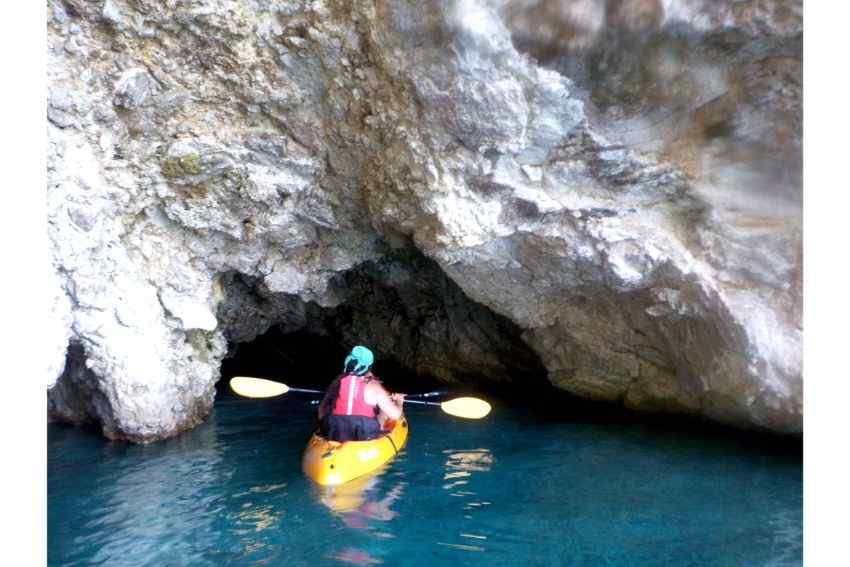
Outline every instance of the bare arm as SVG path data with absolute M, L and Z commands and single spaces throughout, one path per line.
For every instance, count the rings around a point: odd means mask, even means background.
M 378 407 L 389 419 L 396 420 L 400 418 L 402 414 L 402 410 L 403 398 L 399 398 L 397 404 L 383 387 L 375 383 L 370 383 L 369 386 L 376 401 Z

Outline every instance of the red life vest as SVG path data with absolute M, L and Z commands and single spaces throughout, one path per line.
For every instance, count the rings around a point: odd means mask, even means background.
M 365 391 L 366 379 L 371 377 L 370 375 L 362 376 L 357 376 L 353 374 L 348 374 L 341 379 L 339 387 L 339 393 L 336 402 L 332 411 L 332 415 L 349 415 L 369 417 L 376 417 L 376 406 L 367 404 L 364 395 Z

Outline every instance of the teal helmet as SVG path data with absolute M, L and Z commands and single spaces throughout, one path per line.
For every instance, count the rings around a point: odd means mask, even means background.
M 370 368 L 374 361 L 374 354 L 367 348 L 359 345 L 354 347 L 349 355 L 345 359 L 343 372 L 351 372 L 360 376 L 364 375 Z M 353 369 L 349 370 L 351 362 L 357 362 Z

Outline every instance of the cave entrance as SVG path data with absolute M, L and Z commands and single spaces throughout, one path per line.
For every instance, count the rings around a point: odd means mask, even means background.
M 375 352 L 374 372 L 390 390 L 415 393 L 445 388 L 459 394 L 472 391 L 494 394 L 509 392 L 512 397 L 523 391 L 545 391 L 552 388 L 540 359 L 521 338 L 521 329 L 506 318 L 471 300 L 433 261 L 414 248 L 393 249 L 378 260 L 366 262 L 333 278 L 329 287 L 340 302 L 332 308 L 301 300 L 298 296 L 270 292 L 260 280 L 233 273 L 223 278 L 226 299 L 220 304 L 218 316 L 231 346 L 222 366 L 219 388 L 235 375 L 266 377 L 299 387 L 323 389 L 339 374 L 344 358 L 354 345 L 362 344 Z
M 234 376 L 249 376 L 274 380 L 295 387 L 323 390 L 340 373 L 343 362 L 353 345 L 342 344 L 334 337 L 317 334 L 307 330 L 283 332 L 279 326 L 274 326 L 251 341 L 243 343 L 231 343 L 228 356 L 222 363 L 219 390 Z M 418 375 L 402 365 L 395 357 L 377 357 L 372 370 L 389 390 L 419 393 L 444 388 L 445 384 L 428 375 Z

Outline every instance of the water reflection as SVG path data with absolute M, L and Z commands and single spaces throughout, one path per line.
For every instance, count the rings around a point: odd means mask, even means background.
M 645 567 L 664 564 L 799 565 L 802 560 L 802 474 L 797 456 L 753 454 L 733 440 L 707 441 L 680 434 L 629 428 L 556 424 L 531 428 L 516 426 L 528 420 L 496 416 L 488 427 L 447 429 L 440 414 L 419 414 L 412 451 L 398 455 L 383 474 L 332 490 L 320 489 L 301 473 L 299 464 L 312 422 L 300 424 L 291 407 L 240 405 L 218 406 L 213 421 L 175 440 L 145 447 L 110 443 L 81 430 L 50 425 L 48 482 L 49 565 L 189 565 L 197 567 L 280 565 L 384 567 L 390 565 L 631 565 Z
M 181 536 L 189 531 L 199 537 L 212 537 L 215 532 L 214 522 L 223 507 L 223 496 L 215 488 L 227 482 L 230 474 L 221 457 L 214 424 L 206 424 L 188 435 L 156 445 L 130 448 L 117 444 L 104 444 L 102 451 L 106 453 L 133 453 L 142 456 L 135 464 L 110 477 L 110 482 L 102 484 L 103 505 L 82 512 L 87 535 L 76 538 L 75 545 L 91 545 L 96 550 L 91 558 L 92 564 L 110 564 L 120 560 L 134 562 L 143 558 L 159 557 L 171 550 L 191 554 L 192 543 Z
M 331 487 L 317 487 L 319 501 L 332 512 L 342 519 L 346 526 L 358 529 L 369 529 L 373 527 L 369 521 L 387 522 L 396 517 L 397 513 L 391 509 L 392 504 L 402 495 L 406 483 L 402 481 L 395 483 L 382 497 L 380 487 L 383 470 L 376 473 L 364 476 L 339 486 Z
M 247 491 L 242 491 L 231 495 L 230 507 L 242 500 L 239 510 L 228 514 L 227 520 L 231 533 L 237 538 L 240 561 L 246 561 L 249 557 L 260 563 L 271 560 L 281 548 L 276 541 L 277 532 L 281 526 L 284 509 L 276 497 L 286 487 L 285 483 L 251 485 Z
M 446 469 L 450 471 L 465 471 L 484 472 L 489 471 L 493 462 L 493 457 L 489 449 L 483 448 L 467 450 L 460 451 L 456 450 L 446 450 L 442 452 L 447 455 L 447 460 L 445 464 Z M 447 472 L 448 476 L 455 473 Z
M 243 510 L 235 514 L 234 522 L 235 526 L 233 532 L 239 535 L 261 532 L 275 525 L 280 516 L 280 512 L 275 511 L 273 506 L 269 505 L 259 506 L 254 506 L 252 503 L 248 502 L 243 505 Z M 258 547 L 255 543 L 248 541 L 245 547 Z
M 341 562 L 364 566 L 382 564 L 383 560 L 374 557 L 362 550 L 349 547 L 341 550 L 334 554 L 333 558 Z
M 493 462 L 493 457 L 488 449 L 459 450 L 446 450 L 442 452 L 448 456 L 444 468 L 443 481 L 450 481 L 443 484 L 443 488 L 451 491 L 450 495 L 457 497 L 471 496 L 475 493 L 464 490 L 458 490 L 458 487 L 467 485 L 473 472 L 485 472 L 489 471 Z
M 802 555 L 803 549 L 802 502 L 800 502 L 801 506 L 796 510 L 778 510 L 773 513 L 768 523 L 772 536 L 771 554 L 773 558 L 772 565 L 788 565 L 795 564 Z
M 398 481 L 392 484 L 389 490 L 384 491 L 382 486 L 387 478 L 383 476 L 387 468 L 382 468 L 372 474 L 361 477 L 339 486 L 329 487 L 321 487 L 314 485 L 314 494 L 319 502 L 340 519 L 345 527 L 383 539 L 390 539 L 396 537 L 393 533 L 379 528 L 397 517 L 399 513 L 391 508 L 402 495 L 407 483 L 403 481 Z M 376 557 L 365 550 L 351 546 L 336 551 L 331 557 L 340 562 L 363 566 L 375 565 L 383 563 L 383 559 Z
M 452 449 L 443 451 L 446 456 L 443 475 L 443 489 L 449 491 L 449 495 L 456 498 L 460 498 L 463 503 L 462 510 L 466 512 L 491 504 L 491 502 L 477 499 L 477 494 L 469 485 L 474 473 L 485 473 L 490 471 L 494 461 L 493 456 L 489 449 L 483 448 L 465 450 L 456 450 Z M 435 542 L 440 546 L 468 552 L 483 552 L 487 549 L 482 545 L 488 537 L 484 535 L 460 532 L 459 537 L 464 539 L 457 542 Z M 466 513 L 464 519 L 471 520 L 472 516 Z

